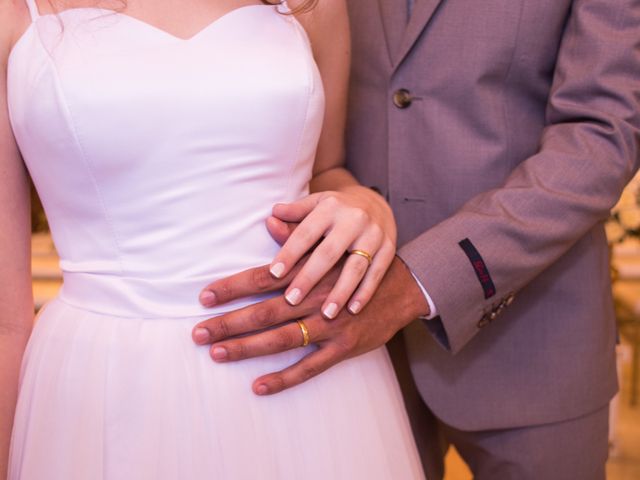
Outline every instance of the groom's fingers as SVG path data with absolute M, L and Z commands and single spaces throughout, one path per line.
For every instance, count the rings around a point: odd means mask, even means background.
M 304 337 L 297 322 L 291 322 L 274 329 L 268 330 L 241 338 L 229 339 L 213 344 L 210 350 L 210 355 L 214 361 L 219 362 L 236 361 L 261 356 L 273 354 L 301 347 L 304 341 Z M 321 336 L 325 320 L 319 314 L 305 318 L 305 324 L 311 325 L 316 335 Z
M 328 369 L 346 358 L 346 353 L 336 343 L 331 343 L 309 354 L 298 362 L 282 371 L 265 375 L 255 380 L 252 387 L 254 392 L 259 395 L 271 395 L 300 384 L 322 373 Z
M 241 298 L 282 289 L 288 285 L 291 280 L 304 264 L 307 259 L 302 259 L 293 269 L 289 274 L 279 279 L 274 277 L 270 272 L 269 265 L 265 265 L 249 269 L 222 279 L 213 282 L 203 289 L 199 297 L 201 304 L 206 307 L 211 307 L 229 302 L 230 301 Z
M 286 302 L 282 296 L 278 296 L 228 313 L 217 316 L 199 323 L 194 327 L 192 335 L 194 341 L 198 344 L 203 345 L 218 342 L 232 337 L 262 330 L 308 315 L 317 310 L 319 301 L 313 302 L 309 301 L 298 307 L 293 307 Z M 254 337 L 242 337 L 244 338 L 235 340 L 235 344 L 248 342 Z
M 336 267 L 333 272 L 325 277 L 305 298 L 299 305 L 293 306 L 286 302 L 282 295 L 250 305 L 246 307 L 211 318 L 197 324 L 192 331 L 192 336 L 195 343 L 203 345 L 222 341 L 230 337 L 250 333 L 255 333 L 261 330 L 320 312 L 320 307 L 335 283 L 339 271 Z M 225 300 L 247 295 L 247 292 L 256 293 L 257 287 L 261 288 L 258 292 L 278 288 L 292 276 L 296 275 L 304 262 L 303 260 L 286 278 L 280 280 L 273 278 L 268 272 L 268 266 L 258 267 L 210 284 L 211 291 Z M 252 338 L 245 336 L 235 342 L 250 342 Z M 243 343 L 235 343 L 236 349 L 242 349 Z
M 259 293 L 263 293 L 278 288 L 279 280 L 271 276 L 268 264 L 263 266 L 252 268 L 213 282 L 203 289 L 199 297 L 201 303 L 206 307 L 211 307 L 216 305 L 223 304 L 235 299 Z

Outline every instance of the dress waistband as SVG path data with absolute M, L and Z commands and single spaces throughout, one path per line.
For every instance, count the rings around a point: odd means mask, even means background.
M 102 274 L 74 272 L 63 272 L 63 284 L 58 297 L 62 301 L 78 308 L 99 313 L 121 317 L 144 318 L 185 318 L 215 316 L 232 311 L 274 296 L 276 294 L 266 294 L 250 297 L 212 308 L 205 308 L 199 303 L 198 296 L 201 290 L 214 279 L 210 278 L 168 279 L 154 279 Z

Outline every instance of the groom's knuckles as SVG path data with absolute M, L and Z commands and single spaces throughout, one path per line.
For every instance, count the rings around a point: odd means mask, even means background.
M 283 389 L 292 387 L 303 383 L 321 374 L 345 358 L 335 346 L 336 345 L 327 344 L 309 355 L 296 364 L 280 372 L 282 380 Z
M 235 286 L 237 282 L 237 277 L 240 275 L 235 275 L 235 276 L 222 279 L 215 282 L 210 285 L 209 289 L 214 293 L 216 298 L 216 302 L 219 304 L 225 303 L 237 297 L 235 290 Z
M 258 329 L 268 327 L 274 325 L 277 321 L 275 307 L 274 305 L 268 302 L 263 302 L 253 306 L 250 310 L 248 318 L 250 326 Z
M 299 329 L 286 328 L 284 327 L 273 331 L 269 344 L 272 353 L 276 353 L 292 349 L 302 344 L 302 338 Z
M 233 361 L 238 360 L 245 359 L 256 355 L 251 355 L 251 349 L 249 345 L 242 341 L 236 341 L 234 342 L 230 342 L 224 346 L 228 353 L 228 359 Z
M 273 277 L 270 273 L 268 265 L 263 265 L 213 282 L 208 289 L 215 293 L 217 303 L 224 303 L 246 296 L 272 290 L 278 288 L 278 280 Z
M 308 361 L 310 362 L 302 364 L 298 367 L 298 371 L 293 373 L 296 375 L 292 378 L 292 382 L 296 384 L 302 383 L 320 374 L 324 370 L 321 366 L 312 361 Z
M 268 291 L 278 287 L 277 286 L 279 282 L 271 273 L 268 265 L 259 267 L 250 270 L 249 279 L 248 290 L 252 290 L 256 293 Z
M 353 350 L 355 350 L 358 344 L 358 338 L 350 332 L 346 334 L 338 335 L 334 340 L 334 356 L 337 358 L 342 357 L 346 358 Z
M 246 331 L 254 330 L 274 326 L 309 314 L 315 310 L 317 306 L 308 302 L 304 302 L 297 306 L 290 306 L 282 296 L 281 296 L 255 304 L 248 308 L 247 323 Z
M 210 320 L 204 325 L 209 331 L 213 340 L 218 340 L 223 339 L 228 337 L 232 334 L 229 321 L 227 315 L 223 315 Z
M 314 355 L 310 355 L 294 366 L 282 372 L 282 381 L 283 389 L 290 388 L 301 384 L 319 375 L 327 370 L 339 361 L 338 359 L 332 359 L 330 352 L 324 352 L 325 355 L 318 354 Z

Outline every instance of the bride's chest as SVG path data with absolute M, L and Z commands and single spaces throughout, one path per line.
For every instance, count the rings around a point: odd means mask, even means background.
M 254 6 L 239 9 L 221 17 L 188 39 L 182 39 L 134 18 L 98 9 L 76 9 L 40 17 L 19 40 L 10 57 L 9 74 L 9 100 L 14 130 L 27 129 L 37 142 L 54 144 L 71 132 L 89 149 L 107 150 L 117 159 L 119 145 L 129 151 L 147 141 L 163 142 L 170 138 L 180 141 L 186 137 L 237 143 L 250 141 L 257 149 L 273 146 L 275 138 L 288 139 L 308 121 L 309 103 L 318 104 L 322 102 L 322 85 L 306 38 L 293 17 L 278 14 L 272 7 Z M 318 124 L 322 108 L 312 110 Z

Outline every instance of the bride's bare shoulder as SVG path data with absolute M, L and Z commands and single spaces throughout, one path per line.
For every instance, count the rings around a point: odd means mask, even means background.
M 0 57 L 4 64 L 14 44 L 28 26 L 30 22 L 30 14 L 25 0 L 0 0 Z
M 308 23 L 312 25 L 324 22 L 331 22 L 345 20 L 347 9 L 347 0 L 288 0 L 287 4 L 289 8 L 295 11 L 300 10 L 297 16 L 303 23 Z
M 312 0 L 309 6 L 309 0 L 288 0 L 289 7 L 294 10 L 302 9 L 303 10 L 295 15 L 307 32 L 314 47 L 321 49 L 323 44 L 348 43 L 348 35 L 349 29 L 347 7 L 347 0 Z M 302 8 L 307 5 L 311 8 Z

